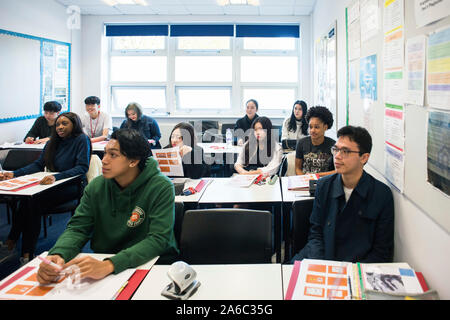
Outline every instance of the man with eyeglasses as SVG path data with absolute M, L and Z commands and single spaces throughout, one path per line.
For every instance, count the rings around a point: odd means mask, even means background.
M 374 178 L 363 169 L 369 158 L 372 146 L 372 139 L 367 130 L 361 127 L 347 126 L 340 129 L 337 134 L 338 140 L 331 150 L 334 157 L 334 163 L 337 173 L 322 178 L 318 180 L 313 208 L 310 219 L 311 224 L 308 241 L 305 247 L 293 257 L 292 262 L 306 258 L 369 263 L 391 262 L 393 258 L 394 238 L 394 206 L 392 192 L 388 186 Z

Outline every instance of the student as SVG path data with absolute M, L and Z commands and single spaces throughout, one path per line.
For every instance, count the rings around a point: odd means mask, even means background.
M 281 136 L 282 147 L 285 149 L 295 149 L 298 140 L 308 135 L 308 124 L 306 120 L 307 105 L 304 101 L 298 100 L 293 105 L 292 112 L 290 116 L 284 120 L 282 128 L 282 138 Z
M 81 175 L 82 183 L 82 189 L 86 184 L 86 174 L 89 168 L 89 164 L 92 151 L 91 143 L 88 137 L 83 133 L 80 119 L 75 113 L 66 112 L 59 115 L 56 119 L 56 126 L 53 130 L 51 137 L 45 146 L 41 155 L 36 161 L 25 167 L 11 172 L 6 172 L 0 176 L 0 180 L 8 179 L 38 172 L 43 172 L 45 168 L 52 172 L 58 173 L 46 175 L 39 184 L 51 184 L 61 179 Z M 41 215 L 50 208 L 80 197 L 79 185 L 67 183 L 50 189 L 33 197 L 19 202 L 18 212 L 13 216 L 11 229 L 7 241 L 8 249 L 12 250 L 22 233 L 22 261 L 26 262 L 33 257 L 41 226 Z
M 171 133 L 169 145 L 164 148 L 180 147 L 179 152 L 182 159 L 184 176 L 192 179 L 196 179 L 210 175 L 209 170 L 209 166 L 203 161 L 204 157 L 204 149 L 197 145 L 197 142 L 195 136 L 194 127 L 190 124 L 185 122 L 181 122 L 174 127 Z
M 26 143 L 42 144 L 47 142 L 50 138 L 51 132 L 55 125 L 55 121 L 60 112 L 62 108 L 61 104 L 56 101 L 49 101 L 44 104 L 44 116 L 41 116 L 36 119 L 32 127 L 25 137 L 23 141 Z
M 318 180 L 312 214 L 310 218 L 311 226 L 307 245 L 298 254 L 293 257 L 292 262 L 306 258 L 369 263 L 392 262 L 394 243 L 394 210 L 393 197 L 390 188 L 367 173 L 363 169 L 369 158 L 372 146 L 372 139 L 366 129 L 359 127 L 347 126 L 340 129 L 337 134 L 338 140 L 333 149 L 334 161 L 337 173 Z
M 257 110 L 258 112 L 258 103 L 255 99 L 251 99 L 246 102 L 246 114 L 244 117 L 237 120 L 234 128 L 235 134 L 236 136 L 237 134 L 237 145 L 242 146 L 244 143 L 248 138 L 246 135 L 244 140 L 244 133 L 246 133 L 252 126 L 252 121 L 258 117 Z M 243 130 L 241 132 L 237 132 L 235 131 L 239 129 Z
M 137 131 L 130 129 L 121 129 L 112 133 L 111 138 L 107 144 L 102 162 L 103 175 L 96 178 L 89 183 L 74 216 L 70 220 L 66 229 L 49 252 L 48 259 L 64 268 L 77 264 L 81 271 L 81 278 L 101 279 L 112 273 L 117 274 L 128 268 L 135 268 L 159 255 L 158 263 L 172 263 L 178 253 L 173 232 L 174 216 L 174 187 L 170 180 L 159 171 L 156 160 L 149 158 L 151 152 L 147 140 Z M 41 262 L 38 272 L 38 281 L 43 284 L 57 281 L 58 272 L 50 265 Z M 90 239 L 91 247 L 95 253 L 114 253 L 112 257 L 102 260 L 90 257 L 74 258 Z
M 81 116 L 81 120 L 83 127 L 84 133 L 90 138 L 92 143 L 106 140 L 112 130 L 112 120 L 110 115 L 103 111 L 100 111 L 100 99 L 95 96 L 90 96 L 85 99 L 85 103 L 86 113 Z
M 160 129 L 157 122 L 152 118 L 148 116 L 143 115 L 141 105 L 135 102 L 131 102 L 133 103 L 129 103 L 125 110 L 125 114 L 126 118 L 121 125 L 120 128 L 129 128 L 134 129 L 138 131 L 145 137 L 149 140 L 154 140 L 151 144 L 151 148 L 158 149 L 162 148 L 159 141 L 161 137 Z
M 249 140 L 244 145 L 239 155 L 234 167 L 238 174 L 262 174 L 265 176 L 270 176 L 276 174 L 281 163 L 283 154 L 281 146 L 272 138 L 272 124 L 269 118 L 265 117 L 258 117 L 252 122 L 253 135 L 250 135 Z
M 335 173 L 332 154 L 331 153 L 331 147 L 335 144 L 335 140 L 325 136 L 325 131 L 331 128 L 333 124 L 333 117 L 331 113 L 326 107 L 318 106 L 309 109 L 306 115 L 306 120 L 309 124 L 309 131 L 310 135 L 297 141 L 296 152 L 295 167 L 296 175 L 300 175 L 314 173 L 323 176 Z

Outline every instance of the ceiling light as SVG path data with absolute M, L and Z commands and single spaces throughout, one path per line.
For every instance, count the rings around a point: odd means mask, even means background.
M 119 4 L 132 5 L 139 5 L 146 6 L 147 4 L 145 0 L 102 0 L 102 1 L 111 6 L 114 6 Z
M 259 0 L 217 0 L 217 3 L 222 6 L 235 5 L 246 5 L 259 6 Z

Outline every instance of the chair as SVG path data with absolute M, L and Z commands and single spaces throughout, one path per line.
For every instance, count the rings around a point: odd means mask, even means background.
M 273 125 L 272 128 L 272 130 L 278 130 L 278 137 L 278 142 L 281 142 L 282 130 L 282 126 L 280 125 Z M 275 134 L 277 133 L 276 131 L 271 131 Z
M 77 182 L 79 187 L 79 195 L 77 199 L 71 200 L 52 208 L 48 209 L 43 215 L 44 237 L 47 237 L 47 228 L 46 221 L 48 216 L 49 226 L 53 225 L 52 224 L 51 215 L 56 214 L 60 214 L 70 212 L 72 217 L 74 215 L 75 211 L 78 206 L 83 193 L 83 189 L 81 185 L 81 178 L 77 178 Z M 91 181 L 96 177 L 102 174 L 102 163 L 100 159 L 97 155 L 93 154 L 91 156 L 89 169 L 86 175 L 88 184 Z
M 195 264 L 234 264 L 257 263 L 270 263 L 272 252 L 272 214 L 268 211 L 264 211 L 245 209 L 221 208 L 223 209 L 211 209 L 189 210 L 185 213 L 182 225 L 180 244 L 180 251 L 182 259 L 188 263 Z
M 295 201 L 292 206 L 292 231 L 291 235 L 292 243 L 292 250 L 293 254 L 298 253 L 306 244 L 308 240 L 309 231 L 310 227 L 310 216 L 312 212 L 314 200 L 312 198 L 307 200 Z
M 175 202 L 175 210 L 174 229 L 174 233 L 177 245 L 179 248 L 180 242 L 181 231 L 184 215 L 184 203 L 182 202 Z
M 201 120 L 201 134 L 198 126 L 198 121 L 189 121 L 194 127 L 194 128 L 198 135 L 197 137 L 199 142 L 222 142 L 222 137 L 219 133 L 219 123 L 218 121 L 210 120 Z
M 296 153 L 297 152 L 293 151 L 285 155 L 287 162 L 287 169 L 285 173 L 286 176 L 291 176 L 296 175 L 295 168 L 295 163 Z

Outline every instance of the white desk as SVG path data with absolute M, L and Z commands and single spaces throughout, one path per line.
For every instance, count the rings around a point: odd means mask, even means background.
M 229 265 L 191 265 L 197 273 L 197 279 L 201 284 L 197 291 L 189 300 L 283 300 L 283 290 L 280 264 L 267 264 L 235 265 L 231 264 Z M 133 296 L 132 300 L 169 300 L 161 295 L 162 290 L 171 282 L 166 273 L 170 267 L 169 265 L 154 265 Z
M 52 184 L 46 185 L 39 185 L 41 184 L 36 185 L 16 191 L 10 191 L 0 190 L 0 196 L 33 196 L 41 192 L 45 191 L 63 183 L 64 183 L 77 177 L 77 176 L 67 178 L 56 181 Z M 52 174 L 53 173 L 47 172 L 38 172 L 30 175 L 30 176 L 36 177 L 41 179 L 45 176 Z
M 176 195 L 175 198 L 175 202 L 192 203 L 198 203 L 205 191 L 208 187 L 212 181 L 212 178 L 203 178 L 203 180 L 206 180 L 206 184 L 202 189 L 201 191 L 188 196 L 180 195 Z M 187 178 L 185 181 L 184 189 L 191 187 L 195 188 L 202 179 L 191 179 Z
M 0 146 L 0 148 L 7 149 L 28 149 L 43 150 L 46 144 L 45 143 L 39 144 L 28 144 L 24 143 L 20 144 L 8 143 L 4 143 L 4 144 Z M 106 145 L 108 141 L 104 141 L 100 142 L 92 143 L 92 150 L 94 151 L 103 152 Z
M 254 184 L 249 187 L 236 187 L 230 184 L 231 178 L 213 178 L 212 182 L 208 187 L 201 198 L 199 203 L 202 204 L 231 203 L 282 203 L 282 198 L 280 186 L 278 180 L 275 184 L 271 185 L 267 183 L 262 185 L 256 185 Z
M 313 199 L 315 198 L 310 196 L 309 190 L 303 191 L 294 191 L 288 190 L 288 183 L 289 177 L 281 177 L 281 182 L 283 198 L 283 202 L 292 203 L 296 201 L 307 200 Z

